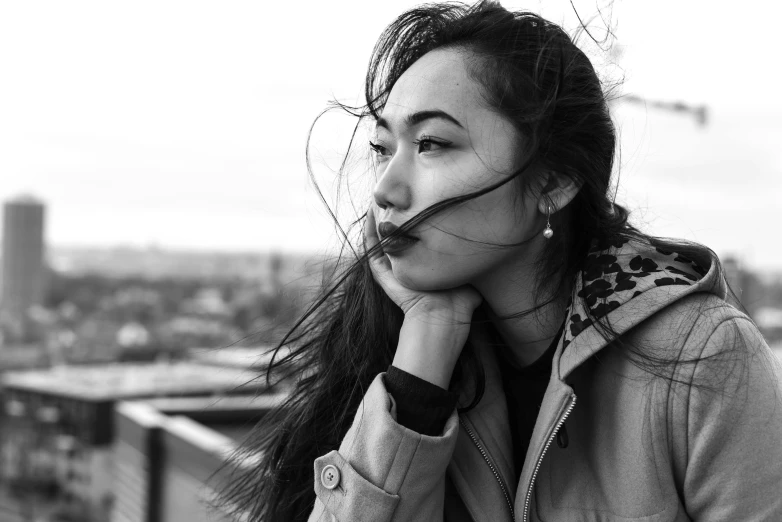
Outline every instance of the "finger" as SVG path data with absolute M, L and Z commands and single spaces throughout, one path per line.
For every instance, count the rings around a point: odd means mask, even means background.
M 382 248 L 378 247 L 380 240 L 377 235 L 375 219 L 373 209 L 371 208 L 367 211 L 364 232 L 364 243 L 366 252 L 371 252 L 370 259 L 375 259 L 379 257 L 384 257 Z
M 383 252 L 381 247 L 379 247 L 380 240 L 376 232 L 374 213 L 371 207 L 367 212 L 367 216 L 365 222 L 364 237 L 365 249 L 368 254 L 370 268 L 376 280 L 387 290 L 393 276 L 391 269 L 390 262 Z

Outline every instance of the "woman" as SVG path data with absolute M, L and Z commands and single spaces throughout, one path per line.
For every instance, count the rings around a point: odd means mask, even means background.
M 383 34 L 374 51 L 366 82 L 367 105 L 358 115 L 375 123 L 372 151 L 378 180 L 364 221 L 365 249 L 286 340 L 298 348 L 281 363 L 296 361 L 309 368 L 280 416 L 279 428 L 248 443 L 247 452 L 263 451 L 261 465 L 236 483 L 228 498 L 252 520 L 494 521 L 527 520 L 582 521 L 782 520 L 782 370 L 750 319 L 726 301 L 728 292 L 717 256 L 703 246 L 651 238 L 628 224 L 628 211 L 613 203 L 609 193 L 616 138 L 601 85 L 589 60 L 559 27 L 531 13 L 510 13 L 495 3 L 483 2 L 471 7 L 452 4 L 426 6 L 401 15 Z

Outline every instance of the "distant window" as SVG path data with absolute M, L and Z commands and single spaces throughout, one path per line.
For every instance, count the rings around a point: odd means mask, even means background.
M 24 403 L 16 399 L 9 399 L 6 401 L 5 408 L 6 414 L 11 417 L 23 417 L 26 413 L 26 408 Z

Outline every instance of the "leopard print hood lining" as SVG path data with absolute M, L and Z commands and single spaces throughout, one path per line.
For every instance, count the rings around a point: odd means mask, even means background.
M 571 359 L 569 366 L 575 366 L 608 343 L 595 328 L 595 320 L 604 318 L 617 333 L 623 333 L 653 314 L 688 294 L 699 291 L 715 293 L 724 299 L 726 292 L 725 282 L 709 259 L 695 260 L 676 252 L 654 247 L 648 244 L 623 239 L 606 244 L 592 244 L 582 270 L 578 275 L 567 313 L 566 323 L 561 342 L 563 358 Z M 563 368 L 563 373 L 568 373 L 573 368 Z M 581 343 L 582 338 L 590 342 Z M 575 341 L 576 346 L 568 348 Z

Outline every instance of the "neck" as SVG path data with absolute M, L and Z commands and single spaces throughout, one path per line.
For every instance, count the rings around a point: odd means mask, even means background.
M 473 285 L 482 294 L 489 317 L 508 349 L 510 358 L 520 366 L 526 366 L 534 362 L 546 351 L 557 332 L 564 318 L 564 310 L 565 298 L 558 296 L 552 299 L 544 297 L 536 301 L 536 282 L 532 264 L 529 260 L 520 259 L 512 264 L 491 270 L 489 274 Z M 537 306 L 540 307 L 531 312 L 520 314 L 531 310 Z M 565 288 L 566 295 L 570 288 Z

